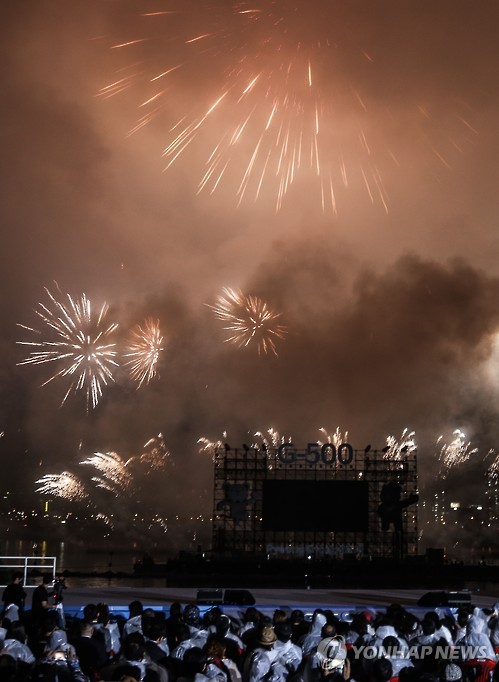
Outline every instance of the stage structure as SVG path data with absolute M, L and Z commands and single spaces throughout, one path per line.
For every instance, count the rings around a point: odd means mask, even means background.
M 417 453 L 400 453 L 397 459 L 387 458 L 387 452 L 372 450 L 354 450 L 348 442 L 341 445 L 309 443 L 305 449 L 298 449 L 289 442 L 277 447 L 251 448 L 245 445 L 235 450 L 228 445 L 216 450 L 214 461 L 214 495 L 213 548 L 218 555 L 235 556 L 246 553 L 269 558 L 304 559 L 385 558 L 400 559 L 417 554 Z

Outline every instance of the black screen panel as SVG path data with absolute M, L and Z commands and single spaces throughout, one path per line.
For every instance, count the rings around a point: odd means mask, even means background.
M 263 530 L 269 531 L 368 532 L 368 484 L 364 481 L 344 481 L 271 480 L 263 482 Z

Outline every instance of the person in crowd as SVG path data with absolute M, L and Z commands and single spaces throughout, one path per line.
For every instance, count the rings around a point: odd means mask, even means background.
M 199 608 L 196 605 L 190 604 L 185 607 L 182 615 L 183 627 L 179 627 L 179 636 L 180 640 L 178 645 L 172 651 L 172 658 L 182 660 L 187 650 L 194 647 L 202 649 L 208 638 L 208 631 L 201 627 L 202 626 Z
M 187 651 L 183 664 L 183 672 L 176 682 L 207 682 L 211 680 L 213 682 L 230 682 L 228 675 L 217 662 L 202 649 L 198 647 L 193 647 Z
M 304 656 L 309 656 L 317 647 L 322 637 L 321 630 L 328 620 L 322 610 L 316 609 L 313 615 L 311 624 L 308 633 L 302 637 L 298 644 L 301 648 Z
M 243 682 L 257 682 L 268 679 L 273 664 L 277 657 L 277 653 L 274 648 L 277 637 L 271 625 L 264 625 L 261 629 L 257 642 L 257 646 L 253 652 L 247 657 L 245 662 L 242 676 Z
M 85 675 L 93 679 L 97 676 L 99 672 L 108 662 L 108 657 L 104 641 L 99 638 L 94 637 L 94 623 L 84 620 L 79 625 L 80 631 L 78 635 L 72 639 L 72 643 L 75 649 L 81 668 Z
M 280 621 L 276 623 L 274 630 L 277 638 L 274 647 L 278 661 L 282 669 L 282 677 L 286 680 L 297 672 L 303 658 L 302 649 L 293 643 L 291 638 L 293 631 L 292 624 L 288 621 Z
M 27 644 L 27 635 L 24 626 L 19 622 L 12 624 L 3 643 L 3 651 L 9 654 L 17 661 L 21 661 L 26 664 L 31 665 L 35 663 L 36 658 Z
M 125 637 L 133 632 L 138 632 L 142 634 L 142 623 L 143 605 L 140 600 L 133 600 L 129 605 L 129 618 L 125 623 L 123 627 L 123 636 Z
M 52 593 L 48 588 L 52 581 L 52 576 L 45 574 L 42 577 L 42 582 L 34 590 L 32 596 L 31 620 L 33 629 L 39 627 L 43 618 L 50 608 L 49 600 Z
M 166 668 L 153 662 L 147 653 L 145 647 L 145 640 L 143 634 L 136 630 L 123 638 L 121 654 L 113 664 L 111 669 L 101 669 L 100 673 L 102 679 L 110 679 L 105 675 L 113 672 L 118 667 L 124 665 L 131 665 L 140 669 L 140 678 L 139 682 L 154 682 L 168 682 L 168 674 Z
M 178 602 L 174 602 L 170 605 L 169 616 L 165 621 L 166 629 L 166 636 L 169 649 L 171 652 L 180 642 L 179 631 L 182 620 L 182 605 Z
M 23 586 L 24 574 L 20 571 L 13 572 L 11 582 L 5 587 L 2 595 L 3 607 L 2 618 L 6 618 L 13 622 L 18 620 L 22 620 L 26 597 L 27 595 Z
M 218 618 L 215 624 L 215 633 L 219 641 L 222 642 L 226 650 L 228 657 L 239 665 L 241 661 L 243 653 L 246 647 L 240 638 L 231 631 L 231 622 L 229 617 L 222 613 Z
M 456 647 L 460 654 L 462 661 L 472 660 L 476 658 L 484 658 L 495 662 L 495 651 L 489 636 L 484 631 L 483 620 L 476 615 L 472 615 L 469 619 L 466 626 L 466 634 L 456 642 Z
M 245 612 L 242 625 L 236 633 L 243 643 L 246 649 L 251 651 L 256 648 L 259 635 L 263 620 L 263 615 L 254 607 L 248 607 Z
M 404 652 L 397 637 L 391 636 L 387 636 L 382 643 L 381 654 L 392 664 L 392 677 L 398 677 L 402 669 L 409 667 L 413 667 L 413 663 L 407 655 L 408 652 Z
M 99 603 L 96 608 L 97 610 L 97 619 L 93 622 L 94 630 L 94 635 L 102 635 L 108 657 L 111 660 L 118 655 L 121 649 L 121 642 L 119 629 L 119 625 L 116 621 L 112 619 L 110 610 L 108 605 L 104 603 Z
M 235 661 L 228 657 L 226 649 L 223 642 L 218 639 L 216 634 L 209 637 L 205 646 L 204 649 L 209 660 L 210 660 L 220 668 L 227 676 L 228 682 L 242 682 L 242 677 L 240 668 Z
M 288 617 L 284 608 L 263 613 L 249 608 L 241 617 L 237 611 L 222 612 L 218 607 L 202 620 L 199 607 L 193 604 L 173 606 L 168 620 L 162 611 L 145 608 L 137 601 L 131 603 L 129 623 L 135 617 L 131 632 L 112 645 L 107 628 L 111 619 L 109 606 L 90 603 L 84 607 L 82 620 L 69 616 L 68 628 L 59 624 L 55 610 L 40 605 L 37 629 L 29 629 L 28 645 L 23 623 L 4 618 L 0 632 L 0 659 L 4 661 L 4 671 L 0 663 L 0 682 L 36 682 L 188 682 L 320 682 L 326 678 L 329 682 L 446 682 L 499 682 L 499 664 L 493 642 L 499 638 L 498 609 L 462 609 L 453 617 L 450 612 L 430 610 L 420 619 L 413 613 L 395 604 L 385 610 L 354 613 L 351 623 L 339 618 L 330 610 L 315 610 L 310 624 L 295 611 Z M 306 621 L 308 632 L 300 637 L 301 647 L 292 641 Z M 177 644 L 171 651 L 168 645 L 168 624 Z M 453 633 L 463 627 L 465 631 L 455 639 Z M 250 633 L 248 648 L 243 640 Z
M 168 668 L 168 658 L 170 653 L 166 636 L 166 626 L 165 621 L 158 618 L 148 622 L 146 627 L 144 628 L 145 648 L 152 661 L 167 668 Z

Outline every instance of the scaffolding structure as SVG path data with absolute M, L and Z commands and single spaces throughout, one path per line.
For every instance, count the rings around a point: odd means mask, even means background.
M 415 452 L 404 454 L 398 459 L 387 459 L 384 452 L 375 450 L 370 452 L 355 450 L 348 444 L 341 444 L 337 450 L 331 443 L 321 447 L 310 443 L 305 450 L 298 450 L 288 443 L 276 448 L 217 448 L 214 459 L 214 487 L 213 550 L 221 556 L 235 556 L 243 554 L 260 555 L 269 558 L 303 559 L 308 558 L 342 559 L 350 556 L 400 559 L 417 554 L 417 458 Z M 311 528 L 307 530 L 270 530 L 264 519 L 264 486 L 266 481 L 363 481 L 367 489 L 367 522 L 363 530 L 342 530 L 340 525 L 334 530 Z

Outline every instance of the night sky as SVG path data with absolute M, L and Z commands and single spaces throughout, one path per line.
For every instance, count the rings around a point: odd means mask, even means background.
M 149 485 L 161 508 L 211 513 L 213 464 L 199 451 L 198 437 L 224 438 L 235 447 L 272 427 L 301 447 L 340 427 L 355 448 L 383 447 L 389 434 L 398 438 L 405 428 L 416 432 L 422 495 L 441 470 L 437 437 L 449 443 L 458 427 L 479 451 L 444 483 L 458 500 L 483 501 L 484 473 L 498 448 L 499 208 L 499 6 L 492 0 L 350 0 L 230 2 L 226 0 L 3 0 L 0 9 L 2 180 L 0 185 L 1 277 L 0 448 L 3 487 L 34 490 L 37 477 L 50 472 L 78 469 L 78 461 L 96 451 L 114 451 L 128 459 L 151 437 L 162 431 L 175 465 Z M 34 311 L 54 285 L 77 298 L 84 292 L 98 309 L 106 301 L 120 335 L 149 316 L 158 320 L 165 340 L 156 378 L 138 391 L 121 367 L 96 408 L 87 413 L 83 394 L 72 395 L 59 406 L 68 386 L 62 378 L 42 387 L 53 367 L 17 365 L 30 351 L 15 343 L 27 337 L 19 323 L 44 329 Z M 211 309 L 225 286 L 265 300 L 288 332 L 276 342 L 278 355 L 258 355 L 255 343 L 242 348 L 224 341 L 228 334 Z M 288 132 L 290 148 L 302 130 L 302 160 L 281 203 L 276 199 L 286 163 L 271 168 Z M 224 98 L 169 168 L 162 152 L 185 127 L 201 118 L 224 92 Z M 197 194 L 211 153 L 219 142 L 225 155 L 206 188 Z M 259 155 L 242 197 L 237 193 L 261 136 Z M 256 200 L 255 194 L 267 153 L 270 160 Z M 129 135 L 144 115 L 153 119 Z M 318 141 L 317 159 L 307 138 Z M 227 167 L 212 194 L 214 177 Z M 232 136 L 248 118 L 238 140 Z

